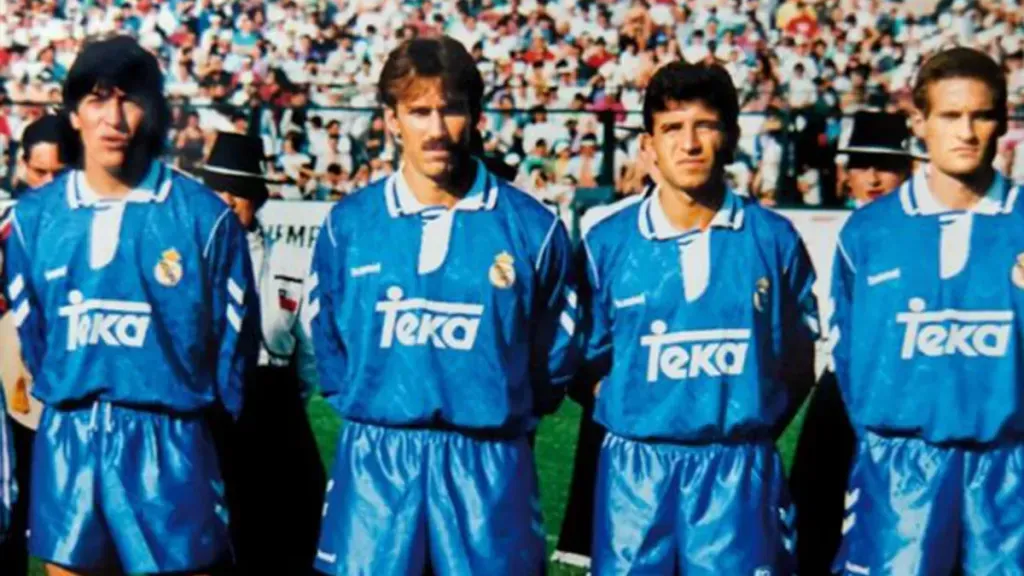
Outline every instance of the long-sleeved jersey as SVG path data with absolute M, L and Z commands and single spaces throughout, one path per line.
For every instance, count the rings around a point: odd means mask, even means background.
M 581 264 L 588 272 L 580 287 L 583 318 L 585 368 L 581 377 L 590 385 L 603 377 L 595 407 L 595 419 L 615 434 L 633 439 L 684 442 L 707 442 L 770 436 L 797 398 L 792 396 L 791 385 L 805 393 L 813 377 L 813 345 L 819 334 L 817 304 L 811 289 L 816 277 L 808 254 L 794 227 L 784 217 L 743 200 L 727 190 L 722 206 L 705 231 L 676 232 L 668 221 L 655 188 L 640 202 L 626 203 L 592 227 L 583 239 Z
M 240 410 L 244 372 L 255 362 L 259 339 L 259 311 L 245 235 L 231 210 L 205 186 L 155 161 L 143 181 L 122 200 L 104 200 L 90 190 L 82 172 L 73 170 L 18 202 L 13 211 L 12 233 L 6 244 L 7 297 L 18 328 L 25 362 L 34 377 L 33 394 L 47 405 L 62 406 L 97 400 L 182 413 L 193 412 L 219 401 L 233 415 Z
M 399 172 L 344 199 L 329 214 L 315 245 L 306 308 L 311 327 L 322 392 L 345 418 L 382 425 L 409 426 L 440 426 L 518 434 L 533 428 L 537 415 L 555 410 L 576 367 L 576 309 L 570 241 L 562 223 L 538 201 L 493 176 L 477 161 L 476 178 L 469 193 L 451 209 L 420 204 Z
M 1024 321 L 1024 210 L 1020 190 L 998 174 L 988 191 L 971 210 L 951 211 L 940 205 L 928 190 L 927 171 L 921 170 L 895 192 L 855 212 L 842 229 L 834 261 L 831 292 L 835 307 L 829 337 L 834 367 L 854 428 L 885 434 L 914 436 L 937 443 L 962 441 L 984 443 L 1024 436 L 1024 371 L 1021 338 Z

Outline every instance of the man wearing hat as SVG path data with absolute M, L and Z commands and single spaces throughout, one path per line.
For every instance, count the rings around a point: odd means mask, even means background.
M 855 208 L 860 207 L 881 196 L 896 189 L 909 175 L 913 167 L 913 161 L 926 159 L 911 148 L 911 137 L 905 116 L 901 114 L 865 111 L 856 113 L 852 118 L 846 119 L 839 146 L 837 162 L 845 165 L 845 186 L 847 190 L 848 205 Z
M 839 545 L 844 514 L 844 495 L 854 451 L 855 436 L 839 391 L 834 373 L 826 371 L 822 375 L 809 404 L 796 452 L 790 479 L 791 489 L 797 509 L 797 554 L 800 574 L 828 574 Z M 859 208 L 896 189 L 910 176 L 915 160 L 925 159 L 910 148 L 910 133 L 905 115 L 864 111 L 846 119 L 839 145 L 837 163 L 845 164 L 845 186 L 850 207 Z
M 235 534 L 236 560 L 241 574 L 267 573 L 296 575 L 311 573 L 315 553 L 326 477 L 305 411 L 304 400 L 318 386 L 312 346 L 298 316 L 309 259 L 298 246 L 276 241 L 263 231 L 255 215 L 268 199 L 267 179 L 262 170 L 263 147 L 260 138 L 225 132 L 218 133 L 208 160 L 200 170 L 203 181 L 231 207 L 246 230 L 261 307 L 262 339 L 258 366 L 247 383 L 246 402 L 222 460 L 227 460 L 229 490 Z

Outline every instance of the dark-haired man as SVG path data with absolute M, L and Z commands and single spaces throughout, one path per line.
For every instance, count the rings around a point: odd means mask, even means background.
M 227 516 L 220 473 L 204 415 L 217 405 L 236 415 L 241 407 L 243 372 L 257 359 L 259 314 L 244 232 L 229 208 L 206 187 L 156 161 L 165 141 L 170 116 L 158 62 L 131 38 L 117 37 L 88 43 L 77 57 L 64 86 L 64 104 L 81 144 L 81 163 L 34 194 L 23 197 L 13 209 L 12 233 L 6 244 L 7 293 L 29 371 L 34 376 L 33 393 L 44 405 L 33 457 L 29 551 L 46 562 L 49 575 L 108 573 L 204 573 L 228 553 Z
M 1018 574 L 1024 572 L 1024 407 L 1022 403 L 1021 320 L 1024 309 L 1024 197 L 1020 189 L 992 168 L 997 141 L 1007 128 L 1007 86 L 1003 70 L 985 54 L 965 47 L 938 52 L 919 69 L 913 92 L 912 128 L 927 148 L 930 164 L 915 173 L 899 190 L 855 212 L 841 231 L 832 276 L 833 313 L 830 332 L 835 372 L 858 442 L 844 502 L 843 541 L 832 570 L 850 574 Z
M 22 134 L 19 164 L 19 180 L 15 190 L 15 198 L 29 190 L 38 188 L 48 183 L 69 164 L 74 161 L 73 154 L 77 146 L 70 142 L 74 136 L 67 116 L 63 114 L 47 114 L 36 120 L 26 127 Z
M 594 420 L 607 429 L 598 465 L 591 569 L 594 574 L 788 574 L 791 568 L 793 510 L 788 504 L 783 468 L 773 442 L 788 423 L 813 383 L 813 351 L 818 331 L 817 306 L 811 290 L 815 277 L 808 253 L 792 225 L 781 216 L 743 200 L 724 185 L 724 166 L 730 161 L 738 139 L 738 98 L 727 71 L 718 66 L 675 62 L 658 70 L 644 96 L 644 153 L 652 154 L 659 178 L 641 202 L 627 204 L 594 225 L 584 237 L 580 260 L 588 275 L 580 287 L 585 355 L 583 369 L 573 395 L 587 395 L 598 380 Z
M 338 203 L 326 219 L 315 246 L 307 303 L 322 393 L 346 421 L 339 438 L 334 469 L 328 485 L 316 568 L 328 574 L 420 575 L 427 566 L 436 574 L 538 574 L 544 571 L 545 542 L 532 452 L 528 440 L 540 417 L 555 410 L 575 369 L 576 298 L 571 274 L 571 243 L 561 222 L 538 201 L 491 174 L 474 155 L 473 129 L 479 121 L 483 82 L 471 56 L 458 41 L 444 37 L 406 41 L 391 53 L 380 75 L 379 92 L 387 128 L 401 145 L 402 169 Z

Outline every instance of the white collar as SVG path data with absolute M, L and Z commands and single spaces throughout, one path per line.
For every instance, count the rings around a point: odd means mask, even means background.
M 139 184 L 124 197 L 119 199 L 109 199 L 99 196 L 88 184 L 83 170 L 74 170 L 69 174 L 67 182 L 67 197 L 69 206 L 73 209 L 122 202 L 136 202 L 140 203 L 164 201 L 170 193 L 171 181 L 170 172 L 163 163 L 154 161 L 150 166 L 146 174 Z
M 641 233 L 646 239 L 661 240 L 675 239 L 698 231 L 697 230 L 679 231 L 672 225 L 664 211 L 660 198 L 658 187 L 654 186 L 649 191 L 639 210 L 639 228 Z M 743 205 L 739 198 L 730 189 L 726 188 L 721 206 L 712 218 L 709 224 L 709 228 L 718 227 L 739 230 L 743 223 Z
M 389 177 L 384 187 L 385 198 L 389 215 L 395 217 L 414 215 L 440 207 L 425 205 L 418 200 L 404 177 L 401 166 L 395 173 Z M 492 210 L 496 204 L 498 193 L 498 185 L 496 179 L 491 176 L 482 162 L 478 159 L 474 158 L 476 165 L 476 173 L 474 181 L 465 197 L 457 202 L 453 209 L 462 210 Z
M 927 179 L 930 167 L 926 166 L 915 173 L 899 190 L 900 200 L 905 213 L 912 216 L 919 215 L 926 216 L 959 211 L 953 210 L 941 204 L 930 191 Z M 967 212 L 971 212 L 986 215 L 1008 214 L 1012 212 L 1019 189 L 996 170 L 992 183 L 986 192 Z

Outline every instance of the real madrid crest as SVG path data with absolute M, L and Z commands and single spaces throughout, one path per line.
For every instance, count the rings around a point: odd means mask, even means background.
M 755 309 L 759 312 L 764 312 L 764 305 L 767 298 L 770 287 L 770 282 L 767 277 L 762 277 L 755 283 L 755 291 L 753 295 L 753 304 Z
M 506 289 L 512 286 L 515 282 L 516 278 L 513 257 L 506 252 L 502 252 L 495 257 L 495 260 L 489 270 L 489 277 L 491 284 L 500 289 Z
M 1011 270 L 1011 278 L 1014 284 L 1020 289 L 1024 289 L 1024 252 L 1017 255 L 1014 265 Z
M 163 286 L 170 287 L 177 285 L 183 277 L 183 270 L 180 253 L 175 248 L 171 248 L 162 252 L 161 259 L 155 267 L 154 272 L 157 282 Z

